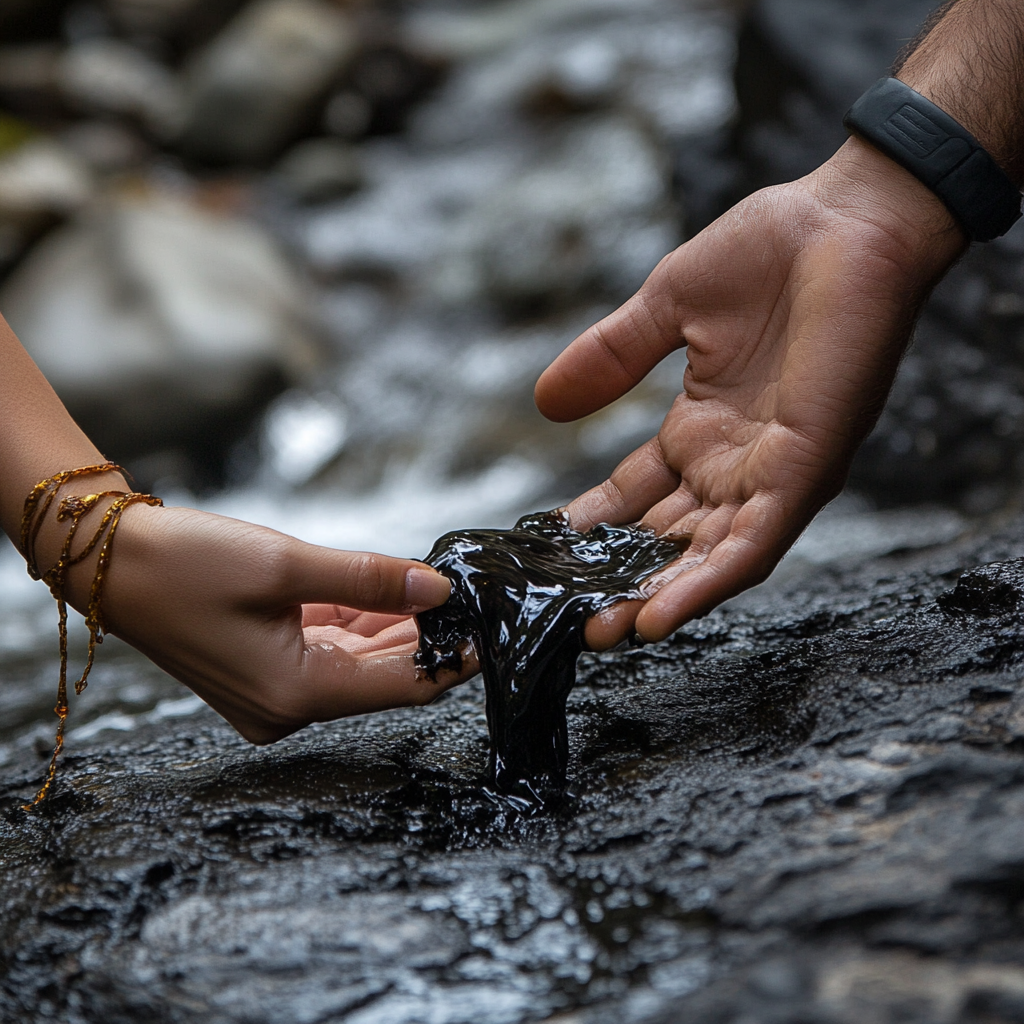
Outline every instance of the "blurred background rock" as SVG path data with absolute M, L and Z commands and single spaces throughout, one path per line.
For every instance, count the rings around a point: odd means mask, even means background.
M 575 334 L 631 295 L 660 257 L 751 190 L 809 172 L 842 142 L 841 116 L 933 9 L 928 0 L 0 0 L 0 306 L 89 434 L 156 494 L 272 525 L 315 542 L 422 557 L 436 536 L 457 526 L 509 525 L 521 512 L 555 504 L 597 481 L 656 429 L 681 383 L 686 353 L 673 356 L 627 397 L 576 425 L 547 424 L 531 403 L 535 377 Z M 938 891 L 942 850 L 980 865 L 991 850 L 942 810 L 942 836 L 907 825 L 913 857 L 893 876 L 859 853 L 834 816 L 853 812 L 847 795 L 823 806 L 821 833 L 839 853 L 803 856 L 800 800 L 815 787 L 784 790 L 792 761 L 754 785 L 724 768 L 723 801 L 700 812 L 723 836 L 714 882 L 723 898 L 735 887 L 733 852 L 755 878 L 836 868 L 878 882 L 884 897 L 831 875 L 834 892 L 783 924 L 756 925 L 756 908 L 725 938 L 701 908 L 718 906 L 702 875 L 709 861 L 679 841 L 669 861 L 698 890 L 681 918 L 660 895 L 627 945 L 617 935 L 622 891 L 609 875 L 606 923 L 597 882 L 579 883 L 588 921 L 622 949 L 602 966 L 573 916 L 520 925 L 514 874 L 452 890 L 497 964 L 471 1005 L 403 967 L 388 1009 L 359 988 L 360 1021 L 423 1021 L 531 1020 L 562 1010 L 577 1022 L 677 1020 L 857 1021 L 866 985 L 873 1019 L 921 1022 L 1003 1020 L 978 999 L 1020 997 L 1017 974 L 949 968 L 946 988 L 902 959 L 822 951 L 808 920 L 840 903 L 869 929 L 886 898 L 902 904 L 907 876 Z M 929 302 L 885 413 L 855 464 L 851 487 L 809 529 L 771 582 L 639 657 L 672 661 L 722 643 L 753 693 L 769 674 L 788 685 L 806 675 L 804 639 L 829 632 L 875 649 L 877 636 L 850 631 L 947 587 L 963 564 L 943 546 L 972 531 L 983 537 L 1018 507 L 1024 468 L 1024 227 L 969 253 Z M 42 771 L 52 745 L 53 604 L 10 546 L 0 552 L 0 764 L 6 772 Z M 188 770 L 203 704 L 112 637 L 71 722 L 69 762 L 87 741 L 146 743 L 180 717 Z M 234 977 L 192 931 L 172 974 L 200 987 L 230 1020 L 328 1020 L 334 988 L 295 971 L 288 942 L 264 942 L 268 959 Z M 458 751 L 483 742 L 483 707 L 469 685 L 404 734 L 385 717 L 328 727 L 332 752 L 348 751 L 345 729 L 366 729 L 375 772 L 397 749 Z M 618 713 L 629 723 L 622 754 L 631 758 L 644 698 L 625 655 L 612 654 L 599 670 L 621 693 L 594 702 L 594 722 Z M 938 952 L 976 941 L 939 905 L 878 940 Z M 688 825 L 687 768 L 675 796 L 641 781 L 645 842 Z M 959 697 L 944 697 L 923 715 L 909 704 L 907 729 L 933 754 L 958 735 Z M 871 672 L 858 652 L 849 687 L 884 720 L 887 690 L 909 685 L 899 669 Z M 933 670 L 951 694 L 1004 657 L 995 643 Z M 760 861 L 758 801 L 793 840 L 796 860 Z M 931 547 L 941 574 L 891 577 L 875 556 Z M 635 862 L 633 839 L 600 821 L 581 832 L 589 850 Z M 84 936 L 80 899 L 58 866 L 59 895 L 45 920 Z M 792 947 L 782 959 L 708 985 L 764 940 Z M 45 941 L 40 972 L 89 973 L 89 961 Z M 303 858 L 251 871 L 269 891 L 306 871 Z M 376 844 L 369 873 L 409 862 L 405 825 L 392 849 Z M 296 793 L 275 769 L 252 789 L 281 792 L 282 818 L 294 824 Z M 772 601 L 797 576 L 817 595 L 798 614 Z M 132 976 L 108 942 L 115 979 L 135 996 L 148 986 L 148 961 Z M 1019 872 L 984 882 L 1019 920 Z M 97 868 L 105 892 L 128 892 L 129 871 L 114 859 Z M 121 900 L 133 939 L 152 874 Z M 969 693 L 984 708 L 1003 709 L 1005 692 L 985 677 Z M 974 561 L 1020 553 L 1015 541 L 970 548 Z M 134 797 L 107 801 L 152 816 L 150 781 Z M 799 664 L 771 660 L 783 637 L 798 638 Z M 143 779 L 156 761 L 149 747 L 129 759 Z M 970 926 L 999 937 L 983 901 Z M 674 1015 L 680 999 L 708 984 L 693 1012 Z M 246 899 L 213 921 L 249 920 Z M 903 762 L 882 742 L 878 772 Z M 941 778 L 979 779 L 957 761 Z M 928 637 L 907 658 L 943 646 Z M 336 797 L 305 781 L 338 814 Z M 686 689 L 672 676 L 670 708 Z M 326 889 L 310 874 L 318 908 Z M 422 789 L 403 797 L 419 812 Z
M 438 510 L 410 548 L 427 541 L 456 496 L 480 495 L 462 515 L 507 516 L 535 503 L 563 498 L 607 472 L 624 453 L 655 431 L 685 367 L 683 357 L 619 405 L 574 428 L 545 424 L 531 405 L 533 379 L 574 334 L 622 300 L 684 235 L 686 193 L 677 158 L 723 133 L 736 114 L 732 76 L 737 12 L 717 5 L 640 2 L 339 2 L 335 0 L 73 0 L 36 3 L 0 0 L 0 306 L 79 421 L 110 457 L 126 461 L 144 486 L 226 502 L 272 493 L 294 515 L 296 502 L 398 501 L 412 487 Z
M 128 462 L 142 485 L 231 507 L 247 503 L 274 525 L 414 552 L 451 519 L 507 518 L 529 506 L 559 500 L 592 483 L 656 429 L 686 366 L 681 352 L 621 402 L 573 427 L 545 424 L 531 404 L 534 377 L 574 334 L 631 294 L 662 255 L 749 191 L 810 171 L 842 142 L 841 114 L 929 14 L 932 0 L 762 0 L 752 4 L 688 0 L 251 0 L 0 0 L 0 305 L 82 425 L 111 457 Z M 886 411 L 854 467 L 856 510 L 929 503 L 969 516 L 1013 504 L 1024 470 L 1024 387 L 1019 356 L 1024 340 L 1024 230 L 966 257 L 929 304 Z M 405 532 L 354 526 L 371 506 L 374 521 L 406 522 Z M 411 522 L 404 501 L 414 490 L 427 514 Z
M 142 485 L 228 503 L 244 495 L 278 525 L 300 518 L 323 538 L 332 533 L 312 507 L 387 508 L 413 485 L 436 512 L 410 542 L 413 552 L 448 518 L 439 510 L 477 494 L 460 516 L 508 517 L 528 506 L 564 498 L 606 474 L 620 457 L 655 431 L 686 366 L 682 352 L 618 404 L 575 426 L 546 425 L 531 406 L 536 374 L 579 330 L 629 296 L 661 256 L 751 190 L 807 172 L 842 143 L 841 114 L 925 19 L 932 0 L 722 0 L 251 0 L 0 0 L 0 305 L 82 425 L 111 457 L 128 462 Z M 1018 363 L 1024 325 L 1024 231 L 964 259 L 930 303 L 883 418 L 854 466 L 858 509 L 927 503 L 972 516 L 1013 503 L 1023 474 L 1024 382 Z M 365 541 L 395 548 L 400 538 L 371 529 Z

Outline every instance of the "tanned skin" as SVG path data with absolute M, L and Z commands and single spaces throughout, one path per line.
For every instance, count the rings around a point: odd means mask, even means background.
M 1024 10 L 1016 0 L 960 0 L 941 6 L 923 33 L 898 57 L 892 73 L 942 108 L 971 131 L 1018 186 L 1024 181 L 1024 41 Z
M 594 412 L 627 392 L 672 351 L 686 345 L 689 363 L 681 392 L 656 436 L 621 462 L 608 480 L 568 505 L 574 525 L 642 521 L 661 533 L 691 540 L 686 554 L 662 577 L 660 589 L 646 602 L 617 606 L 589 623 L 586 640 L 596 650 L 611 646 L 633 632 L 653 642 L 767 576 L 813 517 L 843 486 L 854 454 L 881 411 L 922 302 L 968 245 L 964 233 L 939 199 L 907 171 L 861 139 L 851 138 L 828 162 L 803 179 L 754 193 L 662 261 L 632 300 L 577 338 L 543 374 L 536 387 L 536 404 L 551 420 L 566 421 Z M 978 137 L 1018 185 L 1024 177 L 1024 5 L 1017 0 L 961 0 L 944 8 L 900 61 L 898 77 L 946 110 Z
M 419 562 L 317 547 L 262 527 L 190 509 L 133 506 L 126 511 L 117 532 L 101 608 L 104 625 L 197 693 L 253 743 L 272 742 L 314 721 L 428 702 L 459 679 L 449 674 L 438 683 L 418 678 L 413 660 L 419 634 L 411 614 L 445 602 L 451 590 L 447 580 Z M 0 317 L 0 409 L 5 429 L 0 434 L 0 526 L 17 545 L 24 501 L 35 484 L 59 472 L 106 461 L 72 419 L 6 323 Z M 68 524 L 55 521 L 56 504 L 36 543 L 40 570 L 50 567 L 58 557 Z M 120 474 L 110 472 L 69 481 L 60 496 L 131 489 Z M 96 563 L 90 559 L 71 572 L 67 595 L 70 605 L 84 612 Z M 84 521 L 79 536 L 88 537 L 106 505 L 101 505 Z
M 606 482 L 569 505 L 575 526 L 643 520 L 662 533 L 690 538 L 689 549 L 648 602 L 622 605 L 591 621 L 586 638 L 595 649 L 610 646 L 633 631 L 652 641 L 767 576 L 813 516 L 843 485 L 851 459 L 882 408 L 921 302 L 966 247 L 966 238 L 943 204 L 914 177 L 866 143 L 852 138 L 826 164 L 805 178 L 752 195 L 660 263 L 637 295 L 570 345 L 537 383 L 537 405 L 554 420 L 570 420 L 594 411 L 628 391 L 670 351 L 688 345 L 689 365 L 681 392 L 657 436 L 624 460 Z M 270 530 L 188 509 L 132 506 L 120 525 L 104 597 L 104 624 L 196 692 L 253 742 L 272 742 L 313 721 L 431 700 L 447 685 L 417 679 L 412 661 L 417 632 L 409 614 L 445 601 L 449 583 L 416 562 L 314 547 Z M 1024 178 L 1023 5 L 1017 0 L 961 0 L 944 9 L 899 67 L 900 78 L 944 108 L 975 134 L 1018 183 Z M 6 324 L 0 320 L 0 525 L 17 544 L 24 499 L 36 483 L 62 470 L 106 461 L 70 417 Z M 40 568 L 57 557 L 66 527 L 52 519 L 45 524 L 38 543 Z M 128 487 L 119 475 L 69 482 L 61 496 Z M 69 579 L 69 603 L 83 611 L 93 568 L 85 563 Z

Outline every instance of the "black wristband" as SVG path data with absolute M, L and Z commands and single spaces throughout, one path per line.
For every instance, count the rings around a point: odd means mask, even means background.
M 899 80 L 888 78 L 878 80 L 851 108 L 842 121 L 845 127 L 871 143 L 914 175 L 937 195 L 974 241 L 989 241 L 1007 232 L 1021 216 L 1021 192 L 973 135 L 935 104 Z

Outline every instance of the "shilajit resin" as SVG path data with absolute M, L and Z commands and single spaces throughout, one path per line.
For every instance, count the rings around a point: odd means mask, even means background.
M 452 581 L 452 596 L 446 604 L 418 615 L 421 637 L 416 663 L 430 677 L 442 669 L 460 670 L 471 645 L 477 654 L 484 681 L 491 746 L 490 777 L 496 792 L 535 804 L 556 801 L 564 791 L 568 754 L 566 702 L 575 681 L 576 660 L 584 648 L 584 628 L 589 617 L 623 600 L 643 598 L 642 584 L 680 554 L 678 544 L 659 539 L 648 528 L 599 525 L 585 533 L 571 529 L 566 514 L 558 511 L 525 516 L 510 530 L 476 530 L 452 532 L 438 539 L 425 561 Z

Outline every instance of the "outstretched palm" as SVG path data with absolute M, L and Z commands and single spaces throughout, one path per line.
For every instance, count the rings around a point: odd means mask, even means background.
M 878 164 L 890 190 L 902 191 L 922 208 L 882 217 L 856 193 L 834 204 L 837 171 L 827 165 L 809 178 L 755 194 L 661 262 L 636 297 L 575 341 L 544 374 L 537 385 L 537 404 L 548 417 L 566 421 L 594 411 L 626 392 L 672 350 L 687 345 L 689 362 L 683 388 L 656 437 L 626 458 L 605 483 L 577 498 L 568 508 L 575 525 L 643 521 L 659 532 L 690 540 L 685 554 L 660 578 L 661 589 L 643 606 L 621 606 L 589 624 L 588 641 L 597 648 L 616 642 L 633 626 L 645 639 L 658 639 L 737 592 L 764 579 L 822 505 L 840 490 L 854 452 L 881 410 L 918 308 L 931 286 L 962 248 L 962 237 L 950 218 L 904 171 Z M 868 168 L 885 157 L 867 152 Z

